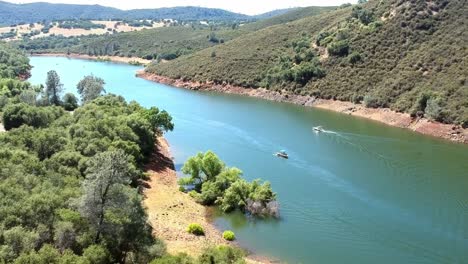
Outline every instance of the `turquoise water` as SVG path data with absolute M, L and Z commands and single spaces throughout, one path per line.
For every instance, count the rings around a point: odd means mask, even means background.
M 92 73 L 105 79 L 107 92 L 123 95 L 128 100 L 135 100 L 146 107 L 157 106 L 170 112 L 175 122 L 175 131 L 167 134 L 178 169 L 186 159 L 199 151 L 213 150 L 229 165 L 241 168 L 246 179 L 262 178 L 271 182 L 281 204 L 281 221 L 251 220 L 237 214 L 216 217 L 215 223 L 222 229 L 233 229 L 242 245 L 260 254 L 291 263 L 468 263 L 468 147 L 412 133 L 405 130 L 386 126 L 375 122 L 326 111 L 238 96 L 196 92 L 154 83 L 134 77 L 137 67 L 129 65 L 45 57 L 31 57 L 33 68 L 31 82 L 37 84 L 44 83 L 46 72 L 53 69 L 58 72 L 67 91 L 75 92 L 78 81 L 85 75 Z M 272 153 L 284 148 L 291 155 L 289 160 L 278 159 Z M 321 125 L 328 131 L 320 134 L 312 132 L 311 127 Z

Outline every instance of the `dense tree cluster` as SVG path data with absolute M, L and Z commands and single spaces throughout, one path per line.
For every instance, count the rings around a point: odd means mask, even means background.
M 11 48 L 5 44 L 0 43 L 0 78 L 17 78 L 15 77 L 28 78 L 29 76 L 29 72 L 31 68 L 29 64 L 29 59 L 26 57 L 18 50 Z
M 141 196 L 136 188 L 143 174 L 140 168 L 155 144 L 155 134 L 173 128 L 169 116 L 158 111 L 145 109 L 135 103 L 126 103 L 123 98 L 113 95 L 98 98 L 75 110 L 74 114 L 67 113 L 58 106 L 41 107 L 27 105 L 23 103 L 6 105 L 3 116 L 5 127 L 11 131 L 0 136 L 1 147 L 0 151 L 2 167 L 0 186 L 3 201 L 0 210 L 0 259 L 6 261 L 40 259 L 44 253 L 96 263 L 90 259 L 99 257 L 104 260 L 98 263 L 127 262 L 129 258 L 138 260 L 137 263 L 146 263 L 158 255 L 152 254 L 154 246 L 162 249 L 162 245 L 151 236 L 151 229 L 146 220 L 146 213 L 141 204 Z
M 38 98 L 39 88 L 16 79 L 0 79 L 2 123 L 9 132 L 0 134 L 0 200 L 0 263 L 146 263 L 165 254 L 164 244 L 152 236 L 146 213 L 141 203 L 142 197 L 139 191 L 139 180 L 143 178 L 142 166 L 152 151 L 155 144 L 155 136 L 167 130 L 173 129 L 171 118 L 167 113 L 156 108 L 146 109 L 134 102 L 128 103 L 121 97 L 114 95 L 102 96 L 86 103 L 72 113 L 65 111 L 62 101 L 55 105 L 55 100 L 42 100 Z M 50 71 L 46 91 L 51 91 L 60 85 L 59 76 Z M 70 99 L 63 98 L 63 103 L 72 103 L 76 108 L 76 99 L 69 95 Z M 50 99 L 59 93 L 45 92 L 43 96 Z M 2 62 L 1 67 L 7 68 L 12 66 Z
M 20 75 L 13 76 L 14 79 L 0 79 L 0 109 L 3 123 L 8 132 L 0 134 L 0 258 L 0 263 L 39 264 L 59 263 L 82 264 L 137 263 L 184 263 L 195 264 L 224 263 L 245 263 L 243 250 L 223 246 L 206 249 L 200 257 L 195 259 L 185 255 L 172 256 L 167 254 L 163 241 L 153 237 L 145 209 L 142 204 L 141 181 L 145 176 L 142 169 L 153 150 L 156 136 L 174 128 L 171 116 L 155 107 L 147 109 L 134 102 L 127 103 L 122 97 L 112 94 L 101 96 L 103 80 L 94 76 L 86 76 L 77 87 L 86 100 L 84 105 L 78 107 L 77 100 L 73 94 L 67 94 L 57 103 L 50 98 L 59 97 L 59 93 L 51 91 L 60 86 L 60 79 L 56 72 L 49 71 L 47 81 L 47 87 L 36 87 L 17 79 Z M 75 112 L 67 112 L 71 108 Z
M 66 20 L 68 21 L 63 21 L 58 23 L 58 27 L 60 28 L 69 29 L 83 29 L 87 30 L 96 29 L 101 29 L 105 28 L 105 25 L 101 24 L 94 23 L 88 20 Z
M 212 205 L 217 204 L 225 212 L 230 212 L 234 210 L 240 210 L 254 215 L 279 217 L 279 207 L 276 201 L 276 195 L 271 189 L 269 182 L 261 183 L 258 179 L 252 182 L 248 182 L 241 178 L 242 173 L 239 169 L 227 167 L 213 152 L 209 151 L 205 153 L 200 153 L 188 159 L 182 168 L 182 172 L 190 176 L 186 178 L 182 178 L 179 183 L 183 186 L 193 185 L 195 190 L 189 193 L 200 203 L 206 205 Z

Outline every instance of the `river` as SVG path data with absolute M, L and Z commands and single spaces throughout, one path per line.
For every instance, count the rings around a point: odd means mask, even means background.
M 239 242 L 256 253 L 291 263 L 468 263 L 468 147 L 421 135 L 402 129 L 390 127 L 376 122 L 327 111 L 239 96 L 191 91 L 151 82 L 135 77 L 136 66 L 56 57 L 31 57 L 33 67 L 31 82 L 35 84 L 44 83 L 47 71 L 56 69 L 67 92 L 76 92 L 76 85 L 83 76 L 91 73 L 106 80 L 106 91 L 124 96 L 128 100 L 135 100 L 145 107 L 156 106 L 169 112 L 174 118 L 175 130 L 167 135 L 178 170 L 185 160 L 199 151 L 214 150 L 228 165 L 241 168 L 248 180 L 259 178 L 270 181 L 281 205 L 281 217 L 279 221 L 252 220 L 238 214 L 216 216 L 215 223 L 222 229 L 232 229 L 236 234 Z M 287 150 L 290 160 L 279 159 L 272 154 L 281 149 Z M 312 126 L 322 125 L 327 131 L 317 134 L 312 131 Z

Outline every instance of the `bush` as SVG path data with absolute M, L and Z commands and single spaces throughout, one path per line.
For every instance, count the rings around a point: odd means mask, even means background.
M 104 247 L 100 245 L 92 245 L 84 250 L 83 257 L 91 263 L 96 264 L 105 264 L 110 262 L 110 255 L 107 249 Z
M 205 235 L 203 227 L 199 224 L 195 223 L 193 223 L 188 226 L 187 231 L 188 233 L 193 234 L 199 236 Z
M 75 95 L 71 93 L 66 93 L 68 94 L 65 94 L 62 100 L 63 100 L 63 105 L 64 109 L 68 111 L 72 111 L 76 109 L 78 106 L 78 101 Z
M 175 256 L 170 255 L 166 255 L 161 258 L 154 259 L 150 264 L 192 264 L 196 262 L 190 257 L 187 254 L 181 253 Z
M 13 128 L 17 128 L 23 125 L 28 125 L 36 128 L 48 126 L 49 124 L 57 119 L 64 114 L 63 109 L 58 107 L 36 107 L 28 105 L 24 103 L 16 104 L 7 105 L 4 110 L 3 117 L 3 123 L 7 131 Z
M 223 234 L 223 238 L 226 240 L 231 241 L 235 240 L 235 233 L 233 231 L 227 230 L 228 231 L 224 231 Z
M 198 260 L 198 263 L 202 264 L 221 263 L 233 263 L 240 264 L 245 263 L 244 256 L 245 258 L 245 253 L 240 249 L 227 246 L 220 246 L 212 248 L 207 250 L 202 254 Z
M 441 100 L 437 98 L 432 98 L 427 101 L 427 105 L 425 109 L 425 116 L 426 116 L 430 119 L 435 121 L 439 121 L 439 122 L 443 121 L 444 116 L 443 113 L 443 109 L 441 106 Z
M 361 53 L 356 52 L 352 52 L 349 56 L 349 61 L 351 64 L 355 64 L 361 61 L 362 59 L 361 55 L 359 54 Z
M 379 107 L 379 103 L 377 99 L 374 97 L 370 95 L 365 95 L 363 101 L 365 106 L 369 108 L 377 108 Z
M 328 51 L 331 55 L 340 56 L 344 56 L 348 55 L 349 49 L 349 42 L 346 40 L 339 40 L 341 41 L 336 41 L 331 43 L 328 47 Z

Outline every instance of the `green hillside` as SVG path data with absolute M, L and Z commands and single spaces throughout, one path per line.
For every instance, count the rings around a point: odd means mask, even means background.
M 153 9 L 138 9 L 126 11 L 114 8 L 97 5 L 54 4 L 41 2 L 22 4 L 16 4 L 0 1 L 0 23 L 5 25 L 21 23 L 30 23 L 39 22 L 44 20 L 48 21 L 82 19 L 173 19 L 186 21 L 191 20 L 242 20 L 255 19 L 246 15 L 235 13 L 220 9 L 196 7 L 191 6 Z
M 375 0 L 363 5 L 341 8 L 334 11 L 288 23 L 270 27 L 242 36 L 222 45 L 203 50 L 170 62 L 150 65 L 147 71 L 175 78 L 184 78 L 190 80 L 224 82 L 246 87 L 265 87 L 271 89 L 285 89 L 298 94 L 363 103 L 370 107 L 389 107 L 398 111 L 408 112 L 416 116 L 424 116 L 442 122 L 468 125 L 468 101 L 467 72 L 468 52 L 465 45 L 468 35 L 466 28 L 468 11 L 466 1 L 460 0 L 449 1 L 443 0 L 429 2 L 421 0 L 413 1 L 392 0 L 383 2 Z
M 98 36 L 93 35 L 78 37 L 73 37 L 53 36 L 45 38 L 29 39 L 13 44 L 24 50 L 31 53 L 54 52 L 67 52 L 94 55 L 99 56 L 106 55 L 115 56 L 138 57 L 149 59 L 156 59 L 158 58 L 168 60 L 213 46 L 232 39 L 242 34 L 241 31 L 234 29 L 230 26 L 217 26 L 212 29 L 207 26 L 189 27 L 191 26 L 173 26 L 129 32 Z
M 240 26 L 239 23 L 229 22 L 212 23 L 208 26 L 204 26 L 198 23 L 183 23 L 182 25 L 131 32 L 99 36 L 66 37 L 60 36 L 54 36 L 43 38 L 31 39 L 27 39 L 16 44 L 20 48 L 30 53 L 47 52 L 67 52 L 103 56 L 101 55 L 142 57 L 148 59 L 155 59 L 159 58 L 169 60 L 214 46 L 228 41 L 240 36 L 269 26 L 299 19 L 308 16 L 312 16 L 333 9 L 332 7 L 309 7 L 307 8 L 295 9 L 288 13 L 275 17 L 250 23 Z
M 336 9 L 336 7 L 327 7 L 311 6 L 309 7 L 292 9 L 287 12 L 283 13 L 252 23 L 246 25 L 242 28 L 248 31 L 254 31 L 265 28 L 270 26 L 282 24 L 293 21 L 308 17 L 317 15 L 322 13 L 328 11 Z

